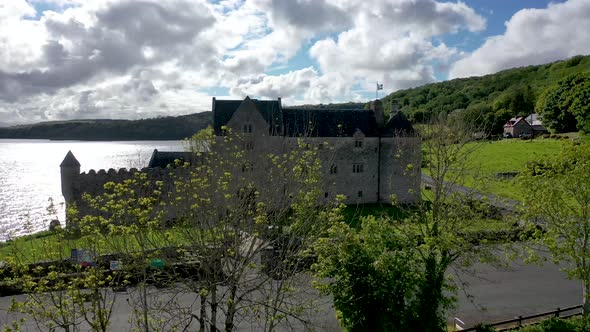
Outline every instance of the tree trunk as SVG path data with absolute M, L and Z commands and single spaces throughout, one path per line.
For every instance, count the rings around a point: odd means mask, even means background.
M 199 332 L 205 332 L 206 316 L 206 303 L 207 299 L 206 296 L 202 295 L 206 293 L 201 288 L 200 295 L 200 310 L 199 323 L 200 327 Z
M 142 305 L 144 325 L 144 330 L 145 332 L 149 332 L 148 315 L 147 291 L 147 288 L 145 284 L 141 285 L 142 289 L 141 293 L 142 299 Z M 145 279 L 145 274 L 144 276 L 144 281 Z
M 586 316 L 590 314 L 590 281 L 587 281 L 583 282 L 583 314 Z
M 213 285 L 210 287 L 211 291 L 211 305 L 210 303 L 211 310 L 210 331 L 213 332 L 217 331 L 216 321 L 217 311 L 217 305 L 218 307 L 217 298 L 216 285 Z
M 438 331 L 442 330 L 441 321 L 441 317 L 439 317 L 440 307 L 443 296 L 442 290 L 444 278 L 444 274 L 439 273 L 440 269 L 439 268 L 437 259 L 433 253 L 432 255 L 425 260 L 425 279 L 422 287 L 420 299 L 420 306 L 418 310 L 419 322 L 421 326 L 420 330 L 427 331 Z
M 230 296 L 228 300 L 226 321 L 225 322 L 225 332 L 229 332 L 233 331 L 234 325 L 234 321 L 236 310 L 236 305 L 235 301 L 237 292 L 237 287 L 234 279 L 232 283 L 230 292 Z

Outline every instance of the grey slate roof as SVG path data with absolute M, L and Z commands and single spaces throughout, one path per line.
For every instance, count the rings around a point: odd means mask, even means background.
M 159 151 L 155 148 L 150 159 L 148 167 L 153 168 L 158 167 L 165 168 L 169 165 L 174 165 L 175 160 L 179 160 L 187 162 L 192 163 L 194 157 L 192 152 L 169 152 Z
M 400 111 L 396 111 L 395 113 L 392 113 L 389 119 L 386 123 L 382 131 L 382 137 L 403 136 L 411 136 L 415 135 L 414 129 L 410 122 L 404 114 Z
M 242 103 L 247 100 L 251 100 L 256 106 L 256 107 L 266 122 L 270 125 L 271 135 L 279 134 L 282 133 L 282 108 L 279 100 L 260 100 L 247 98 L 244 100 L 217 100 L 213 97 L 213 104 L 212 108 L 213 118 L 213 128 L 216 135 L 221 135 L 221 127 L 227 124 L 235 112 Z M 272 131 L 274 126 L 274 133 Z
M 376 122 L 374 112 L 367 110 L 337 110 L 315 109 L 303 109 L 291 108 L 289 109 L 283 109 L 283 114 L 285 133 L 286 136 L 336 137 L 351 137 L 357 129 L 361 130 L 366 136 L 371 137 L 379 136 L 379 131 Z
M 413 135 L 414 131 L 412 126 L 405 116 L 400 112 L 395 113 L 389 120 L 383 128 L 379 128 L 375 118 L 375 114 L 372 110 L 360 109 L 337 109 L 282 108 L 280 100 L 262 101 L 246 97 L 245 101 L 239 100 L 217 100 L 213 97 L 213 125 L 216 136 L 222 134 L 221 127 L 227 124 L 235 112 L 243 102 L 251 100 L 255 104 L 257 109 L 265 120 L 270 126 L 269 135 L 282 135 L 294 137 L 302 136 L 319 137 L 351 137 L 357 129 L 362 131 L 366 137 L 389 137 L 397 135 Z

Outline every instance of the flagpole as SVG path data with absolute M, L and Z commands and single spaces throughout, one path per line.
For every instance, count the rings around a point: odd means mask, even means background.
M 376 83 L 376 98 L 375 98 L 376 100 L 379 99 L 378 95 L 378 91 L 383 89 L 383 83 L 381 84 L 378 83 L 378 80 Z
M 379 99 L 378 98 L 379 84 L 377 80 L 376 85 L 376 96 L 375 100 Z

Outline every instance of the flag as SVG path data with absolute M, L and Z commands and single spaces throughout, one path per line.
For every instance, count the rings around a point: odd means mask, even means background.
M 383 84 L 381 84 L 377 83 L 377 90 L 383 90 Z

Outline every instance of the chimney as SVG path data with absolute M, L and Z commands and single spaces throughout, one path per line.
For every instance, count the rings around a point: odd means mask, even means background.
M 377 99 L 372 102 L 371 103 L 371 109 L 374 113 L 376 121 L 378 128 L 383 128 L 385 124 L 384 113 L 382 104 L 381 100 Z
M 390 118 L 391 118 L 397 113 L 401 110 L 399 110 L 399 105 L 395 102 L 394 101 L 391 105 Z

